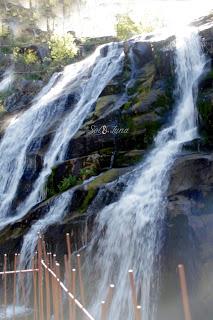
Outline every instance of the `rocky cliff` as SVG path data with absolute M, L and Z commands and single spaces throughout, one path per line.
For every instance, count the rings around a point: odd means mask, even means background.
M 46 230 L 46 236 L 50 244 L 57 242 L 58 246 L 57 250 L 62 253 L 64 234 L 69 231 L 73 234 L 76 249 L 85 244 L 90 233 L 96 213 L 102 208 L 117 199 L 128 182 L 129 174 L 143 158 L 151 147 L 155 136 L 159 129 L 168 123 L 173 111 L 174 95 L 173 91 L 175 83 L 174 72 L 174 37 L 159 42 L 142 40 L 128 41 L 123 44 L 125 56 L 122 72 L 107 85 L 95 103 L 92 111 L 80 129 L 71 141 L 67 152 L 66 161 L 53 168 L 46 186 L 46 200 L 34 207 L 25 217 L 2 230 L 0 234 L 0 242 L 2 250 L 16 252 L 20 247 L 23 236 L 34 222 L 44 216 L 53 200 L 74 189 L 74 195 L 69 205 L 69 213 L 59 224 L 51 226 Z M 198 115 L 200 138 L 184 146 L 183 150 L 172 169 L 168 194 L 168 207 L 165 225 L 165 236 L 162 254 L 164 263 L 162 269 L 165 279 L 165 292 L 162 292 L 162 297 L 166 295 L 167 289 L 174 285 L 174 279 L 170 276 L 178 263 L 183 262 L 194 270 L 189 278 L 191 284 L 196 278 L 196 283 L 204 294 L 198 299 L 205 300 L 212 283 L 206 284 L 207 274 L 212 278 L 212 241 L 211 226 L 213 226 L 213 26 L 199 31 L 202 38 L 204 51 L 208 57 L 208 64 L 205 74 L 201 80 L 198 95 Z M 16 201 L 18 204 L 28 194 L 40 170 L 44 150 L 47 148 L 54 128 L 51 128 L 49 134 L 42 138 L 38 149 L 29 150 L 26 169 L 23 175 Z M 71 107 L 76 95 L 76 91 L 72 91 L 67 99 L 67 108 Z M 205 21 L 196 23 L 202 25 L 211 21 L 211 16 Z M 206 302 L 207 307 L 206 312 L 212 314 L 213 310 L 209 310 L 210 304 Z M 14 93 L 7 100 L 7 106 L 14 98 Z M 94 177 L 86 183 L 82 184 L 90 177 Z M 197 312 L 194 319 L 200 319 Z M 212 299 L 212 293 L 206 299 Z M 107 50 L 107 45 L 102 51 Z

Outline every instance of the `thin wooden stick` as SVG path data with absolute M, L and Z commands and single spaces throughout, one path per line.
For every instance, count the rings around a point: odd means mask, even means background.
M 137 295 L 135 283 L 134 277 L 133 270 L 130 270 L 128 271 L 129 275 L 130 285 L 131 289 L 132 299 L 134 310 L 135 320 L 139 320 L 137 306 L 138 305 L 137 302 Z
M 57 305 L 56 294 L 56 281 L 54 277 L 51 277 L 52 291 L 52 295 L 53 311 L 54 319 L 57 319 L 57 310 L 56 303 Z M 54 269 L 52 258 L 51 256 L 51 269 L 49 270 Z
M 38 272 L 39 290 L 39 320 L 44 320 L 44 314 L 43 297 L 43 280 L 42 263 L 41 265 L 42 257 L 42 240 L 41 236 L 39 236 L 38 243 L 38 266 L 39 272 Z
M 74 267 L 72 270 L 72 292 L 75 298 L 76 294 L 76 270 Z M 75 303 L 73 303 L 72 308 L 73 309 L 72 312 L 72 320 L 76 320 L 76 312 Z
M 55 269 L 54 267 L 56 276 L 55 281 L 55 297 L 56 313 L 56 318 L 54 319 L 59 320 L 60 318 L 60 303 L 59 292 L 58 277 L 58 264 L 56 261 L 55 265 Z
M 69 272 L 68 262 L 67 255 L 64 255 L 64 259 L 65 271 L 65 278 L 69 291 L 71 291 L 71 284 L 70 286 L 71 282 L 70 276 L 71 274 Z M 70 299 L 68 299 L 68 305 L 69 309 L 68 318 L 71 319 L 72 317 L 72 303 Z
M 140 319 L 142 319 L 142 311 L 141 313 L 142 309 L 140 305 L 138 305 L 137 308 L 137 315 L 138 319 L 142 320 Z
M 188 291 L 187 286 L 186 280 L 185 269 L 183 265 L 181 263 L 179 266 L 178 264 L 178 268 L 180 284 L 182 298 L 183 308 L 185 320 L 192 320 L 190 308 L 189 299 Z
M 59 312 L 60 320 L 63 320 L 64 319 L 63 308 L 63 294 L 62 290 L 60 286 L 60 265 L 58 262 L 56 265 L 56 274 L 58 278 L 58 290 L 59 306 Z
M 5 320 L 7 317 L 7 273 L 6 275 L 7 267 L 7 254 L 4 254 L 4 310 Z
M 77 254 L 77 258 L 78 274 L 79 278 L 80 292 L 82 304 L 85 305 L 85 293 L 84 288 L 82 275 L 81 266 L 80 254 Z
M 47 269 L 45 269 L 45 278 L 46 294 L 46 320 L 50 320 L 51 318 L 51 313 L 50 296 L 50 286 L 49 277 L 49 273 Z M 47 257 L 46 260 L 47 261 Z M 49 262 L 45 262 L 47 263 Z
M 25 291 L 24 278 L 23 279 L 24 273 L 20 273 L 21 291 L 22 289 L 22 299 L 25 310 L 25 319 L 27 319 L 26 304 L 26 295 Z
M 106 300 L 105 313 L 106 311 L 106 317 L 109 317 L 109 314 L 112 301 L 113 297 L 113 293 L 114 293 L 115 286 L 114 284 L 110 284 Z
M 68 295 L 69 299 L 71 299 L 75 304 L 84 314 L 90 320 L 95 320 L 85 308 L 75 297 L 68 289 L 63 283 L 64 282 L 59 281 L 59 283 L 64 292 Z M 42 265 L 46 268 L 47 268 L 53 278 L 57 279 L 57 277 L 55 273 L 49 268 L 47 266 L 43 260 L 42 261 Z
M 37 309 L 38 305 L 37 298 L 37 276 L 36 272 L 33 272 L 33 299 L 34 303 L 33 301 L 34 307 L 34 320 L 37 320 Z M 32 268 L 35 268 L 36 266 L 35 256 L 34 258 L 33 256 L 32 261 Z
M 101 301 L 101 320 L 106 320 L 107 319 L 106 310 L 106 305 L 105 301 Z
M 14 257 L 14 272 L 13 287 L 13 320 L 15 320 L 16 308 L 16 276 L 17 260 L 17 254 L 15 254 Z
M 68 260 L 71 261 L 71 247 L 70 234 L 68 233 L 66 234 L 66 238 L 67 248 Z

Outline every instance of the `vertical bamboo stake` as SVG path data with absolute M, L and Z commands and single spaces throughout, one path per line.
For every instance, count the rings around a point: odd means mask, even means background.
M 71 249 L 70 234 L 68 233 L 67 232 L 66 237 L 67 249 L 68 259 L 71 264 Z
M 141 320 L 142 316 L 142 314 L 141 309 L 142 309 L 140 305 L 138 305 L 137 308 L 137 315 L 138 319 L 140 319 Z
M 85 297 L 84 288 L 82 274 L 81 269 L 81 265 L 80 254 L 77 254 L 77 258 L 78 274 L 79 278 L 80 292 L 82 304 L 85 306 Z
M 39 290 L 39 320 L 44 320 L 44 314 L 43 297 L 43 276 L 41 260 L 42 260 L 42 240 L 41 236 L 39 236 L 38 243 L 38 272 Z
M 14 272 L 13 287 L 13 320 L 15 320 L 16 306 L 16 276 L 17 260 L 17 252 L 14 256 Z
M 37 275 L 35 271 L 33 273 L 33 299 L 34 303 L 33 301 L 34 309 L 34 320 L 37 320 Z M 32 268 L 35 269 L 36 269 L 36 264 L 35 257 L 33 257 L 32 260 Z
M 76 294 L 76 270 L 74 267 L 72 270 L 72 293 L 74 296 L 75 298 Z M 74 302 L 73 300 L 72 309 L 73 309 L 72 312 L 72 320 L 76 320 L 76 307 Z
M 73 290 L 72 285 L 73 287 L 73 281 L 72 276 L 75 276 L 75 273 L 72 272 L 72 265 L 71 256 L 72 254 L 71 249 L 71 245 L 70 234 L 68 233 L 66 233 L 66 237 L 67 251 L 67 264 L 68 282 L 68 288 L 74 295 L 75 297 L 75 293 L 71 290 Z M 75 314 L 75 310 L 74 312 L 75 307 L 74 303 L 69 300 L 69 310 L 73 309 L 72 311 L 72 315 Z M 75 279 L 74 280 L 75 282 Z
M 46 295 L 46 320 L 50 320 L 51 316 L 51 312 L 50 297 L 50 290 L 49 273 L 48 271 L 45 267 L 45 279 Z M 43 250 L 44 258 L 46 264 L 48 267 L 48 254 L 46 252 L 46 244 L 44 240 L 42 242 L 43 246 Z
M 190 308 L 189 299 L 188 291 L 187 287 L 185 271 L 184 266 L 180 264 L 181 265 L 178 265 L 179 278 L 180 282 L 181 291 L 183 307 L 185 320 L 192 320 Z
M 22 289 L 22 299 L 25 310 L 25 319 L 27 319 L 26 306 L 26 295 L 25 291 L 24 278 L 24 274 L 20 273 L 21 291 Z
M 56 292 L 57 294 L 56 289 L 57 289 L 56 286 L 56 281 L 54 277 L 52 275 L 51 279 L 52 289 L 52 295 L 53 311 L 54 319 L 57 319 L 57 310 L 56 303 L 57 305 Z M 53 262 L 51 262 L 51 268 L 54 272 L 55 271 L 54 268 Z M 51 259 L 52 261 L 52 256 Z
M 106 314 L 106 318 L 109 317 L 110 307 L 112 302 L 114 290 L 115 289 L 115 285 L 114 284 L 110 284 L 106 300 L 105 310 Z
M 107 319 L 106 310 L 106 306 L 105 301 L 102 301 L 101 304 L 101 320 L 106 320 Z
M 64 319 L 63 310 L 63 296 L 62 298 L 63 293 L 59 283 L 60 281 L 60 265 L 58 262 L 56 265 L 56 273 L 58 280 L 58 293 L 59 307 L 60 311 L 59 309 L 59 314 L 60 320 L 63 320 Z
M 64 255 L 64 259 L 65 271 L 65 277 L 67 285 L 69 291 L 71 291 L 70 285 L 71 281 L 70 276 L 68 264 L 67 255 Z M 72 304 L 70 299 L 67 300 L 69 300 L 68 303 L 69 309 L 68 318 L 71 319 L 72 317 Z
M 58 281 L 57 267 L 58 263 L 56 262 L 54 266 L 54 271 L 57 277 L 57 278 L 54 278 L 55 296 L 55 307 L 56 315 L 55 319 L 58 320 L 60 319 L 60 315 L 59 308 L 60 310 L 59 294 L 59 290 L 60 290 Z
M 7 269 L 7 254 L 4 254 L 4 316 L 6 320 L 7 316 L 7 277 L 6 273 Z
M 134 308 L 135 320 L 139 320 L 137 306 L 137 295 L 135 283 L 134 278 L 133 270 L 129 270 L 128 273 L 129 271 L 129 277 L 131 290 L 132 298 L 133 306 Z

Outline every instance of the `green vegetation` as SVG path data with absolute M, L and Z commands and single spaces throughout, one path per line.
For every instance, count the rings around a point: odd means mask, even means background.
M 84 167 L 86 168 L 82 168 L 80 171 L 80 172 L 79 176 L 81 180 L 85 180 L 93 176 L 97 175 L 97 171 L 95 167 Z
M 76 185 L 78 181 L 77 182 L 77 177 L 72 175 L 71 175 L 67 177 L 66 177 L 59 183 L 58 188 L 59 192 L 63 192 Z
M 75 43 L 74 42 L 74 37 L 70 34 L 68 34 L 62 37 L 56 36 L 57 35 L 52 36 L 49 42 L 49 46 L 51 54 L 51 57 L 53 61 L 60 62 L 66 61 L 73 58 L 77 55 L 78 51 L 78 49 Z
M 126 40 L 136 35 L 146 33 L 153 32 L 156 27 L 155 23 L 149 23 L 143 22 L 137 23 L 132 20 L 129 15 L 125 14 L 123 15 L 119 15 L 117 16 L 116 29 L 117 38 L 121 40 Z
M 63 192 L 77 185 L 78 185 L 82 184 L 84 180 L 88 179 L 93 176 L 96 176 L 98 173 L 95 166 L 89 166 L 81 169 L 78 175 L 68 174 L 68 170 L 63 176 L 59 178 L 58 175 L 59 170 L 60 172 L 60 167 L 59 169 L 56 167 L 52 169 L 52 172 L 48 179 L 47 186 L 46 185 L 47 193 L 47 198 L 49 198 L 53 196 Z
M 139 24 L 138 26 L 128 15 L 118 15 L 117 18 L 116 31 L 118 39 L 122 40 L 126 40 L 132 37 L 133 36 L 141 33 L 141 29 Z
M 15 47 L 13 51 L 13 56 L 15 61 L 18 62 L 22 62 L 24 64 L 29 65 L 34 64 L 39 62 L 37 54 L 31 49 L 24 50 L 24 54 L 23 52 L 22 54 L 20 48 L 16 47 Z

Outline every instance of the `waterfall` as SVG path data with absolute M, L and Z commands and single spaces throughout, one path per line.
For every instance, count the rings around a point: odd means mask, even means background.
M 155 145 L 150 153 L 131 177 L 127 187 L 118 201 L 104 208 L 98 215 L 96 219 L 96 226 L 93 237 L 88 249 L 88 259 L 85 266 L 89 269 L 89 275 L 94 279 L 93 283 L 95 287 L 91 304 L 91 311 L 97 318 L 100 307 L 97 303 L 105 299 L 109 283 L 115 283 L 116 287 L 110 311 L 109 319 L 114 320 L 127 319 L 134 320 L 128 273 L 128 269 L 133 269 L 137 286 L 139 301 L 142 307 L 142 320 L 155 320 L 159 283 L 159 255 L 163 230 L 163 222 L 167 204 L 166 193 L 169 181 L 169 172 L 184 143 L 197 137 L 197 114 L 195 106 L 198 80 L 202 73 L 205 63 L 205 59 L 201 49 L 199 37 L 195 29 L 187 28 L 184 33 L 176 36 L 176 75 L 177 79 L 176 92 L 177 99 L 176 104 L 176 110 L 171 125 L 160 131 L 155 140 Z
M 13 67 L 10 67 L 4 72 L 2 81 L 0 83 L 0 92 L 3 92 L 9 89 L 10 89 L 11 86 L 14 81 L 14 72 Z
M 1 228 L 10 223 L 25 215 L 33 206 L 44 198 L 44 186 L 53 166 L 58 162 L 64 159 L 68 145 L 70 141 L 88 115 L 94 103 L 104 88 L 114 76 L 118 74 L 122 69 L 123 49 L 121 44 L 113 43 L 106 46 L 100 46 L 91 56 L 80 62 L 67 66 L 62 73 L 54 74 L 48 83 L 38 95 L 35 99 L 31 107 L 11 123 L 6 130 L 0 144 L 0 209 L 1 215 L 0 226 Z M 56 127 L 55 134 L 44 156 L 43 163 L 43 168 L 33 185 L 30 193 L 22 203 L 16 209 L 12 209 L 19 185 L 25 170 L 27 154 L 34 149 L 38 150 L 40 146 L 42 137 L 50 131 L 54 125 Z M 67 100 L 70 94 L 75 94 L 77 101 L 66 110 Z M 57 122 L 60 118 L 63 120 L 58 124 Z M 65 111 L 67 115 L 63 118 Z

